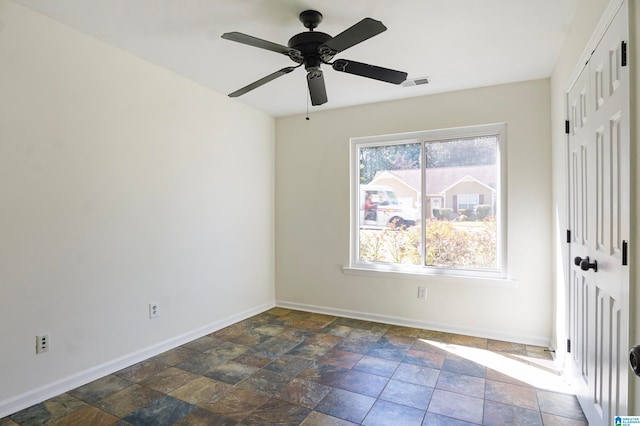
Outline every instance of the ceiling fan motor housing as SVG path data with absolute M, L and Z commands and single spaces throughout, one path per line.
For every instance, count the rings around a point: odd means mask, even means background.
M 291 56 L 292 60 L 298 63 L 304 63 L 306 69 L 314 68 L 318 68 L 322 62 L 330 60 L 333 55 L 321 54 L 320 51 L 320 47 L 333 38 L 329 35 L 321 32 L 310 31 L 297 34 L 288 41 L 288 46 L 293 49 L 295 49 L 301 53 L 301 56 Z

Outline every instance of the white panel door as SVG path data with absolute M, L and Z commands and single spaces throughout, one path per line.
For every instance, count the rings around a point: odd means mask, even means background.
M 594 198 L 589 190 L 593 184 L 590 173 L 592 166 L 593 144 L 590 140 L 591 134 L 590 130 L 592 115 L 589 69 L 585 68 L 568 95 L 569 127 L 569 223 L 571 234 L 571 257 L 578 259 L 570 268 L 569 296 L 568 296 L 570 356 L 569 369 L 578 396 L 589 394 L 588 386 L 591 380 L 593 351 L 589 347 L 595 333 L 595 322 L 590 320 L 594 317 L 591 290 L 594 286 L 592 273 L 580 269 L 581 260 L 589 257 L 593 229 L 590 225 L 595 207 Z
M 591 425 L 609 425 L 615 415 L 627 414 L 628 345 L 629 315 L 628 303 L 629 283 L 628 267 L 623 265 L 629 233 L 629 157 L 629 72 L 623 61 L 623 47 L 627 40 L 628 24 L 627 4 L 624 2 L 568 96 L 569 134 L 569 223 L 571 232 L 570 249 L 572 260 L 569 290 L 569 334 L 571 349 L 569 366 L 580 402 Z

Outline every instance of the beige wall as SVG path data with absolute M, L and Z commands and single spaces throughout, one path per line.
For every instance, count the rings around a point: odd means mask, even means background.
M 551 335 L 551 268 L 533 268 L 532 260 L 548 259 L 551 248 L 551 180 L 548 170 L 551 160 L 549 116 L 549 80 L 538 80 L 315 113 L 306 121 L 302 115 L 276 119 L 276 296 L 279 303 L 360 315 L 384 320 L 486 336 L 547 344 Z M 482 124 L 508 122 L 508 194 L 509 222 L 508 232 L 509 276 L 515 281 L 491 281 L 429 277 L 421 281 L 387 275 L 374 277 L 344 274 L 342 269 L 349 260 L 349 138 Z M 428 299 L 426 303 L 416 299 L 418 283 L 428 286 Z
M 205 332 L 252 311 L 264 309 L 274 303 L 274 119 L 141 60 L 110 47 L 8 1 L 0 1 L 0 285 L 0 418 L 27 403 L 53 395 L 126 363 Z M 35 335 L 51 332 L 51 351 L 35 355 Z M 160 302 L 160 317 L 148 320 L 148 302 Z

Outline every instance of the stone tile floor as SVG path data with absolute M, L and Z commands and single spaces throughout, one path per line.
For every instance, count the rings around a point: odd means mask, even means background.
M 588 425 L 576 399 L 553 369 L 552 357 L 545 348 L 278 308 L 265 312 L 19 412 L 0 420 L 0 426 L 25 425 L 305 425 L 488 425 Z

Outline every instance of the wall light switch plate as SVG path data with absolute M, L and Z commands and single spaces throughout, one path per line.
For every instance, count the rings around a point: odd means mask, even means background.
M 426 301 L 427 295 L 427 287 L 423 286 L 419 286 L 418 289 L 418 296 L 417 296 L 419 300 L 423 300 Z

